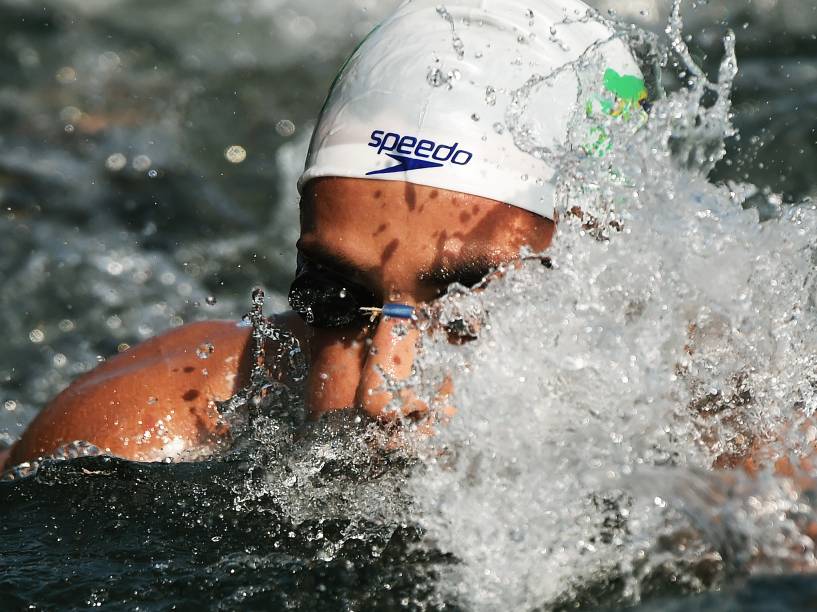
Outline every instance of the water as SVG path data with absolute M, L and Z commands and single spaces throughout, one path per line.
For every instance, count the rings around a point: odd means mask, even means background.
M 354 415 L 305 426 L 296 401 L 279 394 L 243 422 L 244 438 L 228 458 L 192 464 L 136 464 L 98 457 L 48 464 L 32 479 L 0 486 L 3 512 L 0 593 L 10 607 L 59 607 L 263 609 L 522 609 L 637 606 L 645 610 L 808 609 L 814 598 L 814 482 L 806 470 L 797 482 L 762 471 L 756 478 L 709 469 L 762 443 L 772 458 L 807 453 L 817 431 L 809 419 L 814 410 L 814 212 L 817 110 L 813 94 L 817 71 L 816 12 L 808 2 L 712 3 L 685 7 L 690 53 L 663 71 L 670 96 L 656 102 L 648 127 L 632 135 L 614 133 L 614 147 L 603 160 L 561 154 L 562 223 L 547 266 L 535 257 L 477 294 L 455 291 L 426 315 L 478 327 L 480 339 L 457 348 L 432 335 L 409 385 L 430 398 L 453 371 L 457 414 L 432 437 L 383 430 Z M 240 315 L 250 309 L 250 288 L 261 280 L 267 288 L 267 311 L 279 309 L 292 267 L 297 198 L 293 187 L 314 116 L 333 71 L 363 32 L 390 8 L 387 3 L 187 2 L 63 2 L 36 6 L 7 0 L 0 3 L 3 60 L 0 245 L 0 316 L 5 330 L 0 359 L 0 428 L 11 441 L 46 399 L 102 356 L 183 321 Z M 658 52 L 677 34 L 662 34 L 670 6 L 645 1 L 616 12 L 657 32 Z M 724 50 L 725 22 L 735 30 L 739 70 L 729 106 L 725 95 L 734 68 Z M 721 143 L 732 114 L 739 135 Z M 683 71 L 694 77 L 690 92 L 679 91 Z

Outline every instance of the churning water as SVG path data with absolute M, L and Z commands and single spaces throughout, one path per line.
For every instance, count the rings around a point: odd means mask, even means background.
M 812 349 L 817 339 L 817 211 L 808 197 L 814 194 L 817 60 L 817 11 L 807 1 L 688 6 L 686 30 L 667 5 L 639 1 L 632 17 L 658 34 L 622 27 L 653 74 L 653 106 L 645 125 L 606 123 L 611 148 L 602 158 L 542 148 L 533 129 L 536 109 L 526 101 L 549 80 L 535 76 L 516 93 L 506 124 L 525 151 L 559 159 L 560 228 L 547 260 L 531 255 L 476 292 L 456 288 L 419 317 L 428 330 L 414 376 L 403 383 L 433 402 L 442 381 L 452 377 L 455 415 L 437 424 L 434 437 L 413 430 L 385 431 L 354 415 L 338 415 L 307 427 L 295 399 L 280 393 L 241 421 L 242 440 L 226 458 L 198 463 L 141 465 L 103 457 L 48 463 L 32 478 L 1 485 L 0 592 L 9 606 L 254 609 L 558 609 L 639 605 L 645 610 L 808 609 L 815 597 L 817 489 L 807 465 L 791 478 L 712 469 L 752 454 L 768 465 L 786 456 L 795 466 L 817 440 L 817 360 Z M 272 309 L 279 306 L 291 265 L 296 203 L 294 185 L 313 114 L 341 56 L 389 6 L 273 2 L 177 3 L 171 8 L 127 1 L 54 4 L 44 11 L 6 0 L 0 4 L 5 60 L 13 68 L 0 89 L 3 289 L 0 301 L 6 346 L 0 355 L 3 425 L 10 441 L 49 396 L 101 356 L 182 321 L 244 313 L 252 283 L 266 281 Z M 456 347 L 436 331 L 438 321 L 457 321 L 478 333 L 479 339 Z M 574 135 L 589 128 L 577 117 Z M 577 70 L 595 69 L 591 56 Z

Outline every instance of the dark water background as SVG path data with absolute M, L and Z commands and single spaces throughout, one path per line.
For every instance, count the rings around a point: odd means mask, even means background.
M 263 283 L 279 307 L 292 270 L 297 198 L 293 185 L 316 112 L 338 65 L 390 4 L 369 2 L 201 1 L 32 2 L 0 0 L 0 352 L 0 434 L 9 443 L 54 393 L 105 356 L 174 325 L 203 318 L 240 316 L 247 308 L 250 287 Z M 76 609 L 94 607 L 114 609 L 457 609 L 457 602 L 440 600 L 433 589 L 440 568 L 455 561 L 416 543 L 422 539 L 408 521 L 353 521 L 338 514 L 294 522 L 273 492 L 236 503 L 237 492 L 266 474 L 251 457 L 237 455 L 227 460 L 183 465 L 137 465 L 105 458 L 50 465 L 35 479 L 0 486 L 0 609 Z M 686 8 L 697 59 L 717 61 L 725 24 L 736 30 L 741 70 L 733 97 L 740 136 L 712 179 L 750 181 L 766 192 L 757 197 L 799 202 L 817 192 L 817 9 L 812 1 L 727 2 Z M 811 577 L 736 578 L 723 593 L 683 597 L 673 592 L 671 576 L 657 582 L 643 610 L 813 610 L 817 587 Z M 625 6 L 610 1 L 603 6 L 659 30 L 668 6 L 649 2 Z M 615 582 L 590 587 L 578 604 L 616 606 Z M 230 163 L 224 151 L 237 144 L 247 152 L 242 163 Z M 315 478 L 337 478 L 325 465 Z

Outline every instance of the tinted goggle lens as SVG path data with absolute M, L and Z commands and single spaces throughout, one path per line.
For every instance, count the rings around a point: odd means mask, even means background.
M 361 308 L 373 306 L 376 302 L 373 294 L 362 287 L 338 276 L 323 267 L 299 258 L 298 273 L 290 288 L 288 297 L 291 308 L 301 316 L 306 323 L 314 327 L 326 328 L 343 327 L 362 322 L 368 318 Z

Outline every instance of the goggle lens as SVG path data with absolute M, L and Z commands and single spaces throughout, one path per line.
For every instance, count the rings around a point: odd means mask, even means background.
M 290 288 L 288 298 L 290 306 L 308 325 L 319 328 L 340 328 L 362 323 L 370 317 L 360 309 L 373 306 L 377 300 L 370 291 L 333 273 L 325 267 L 313 263 L 299 256 L 297 275 Z

